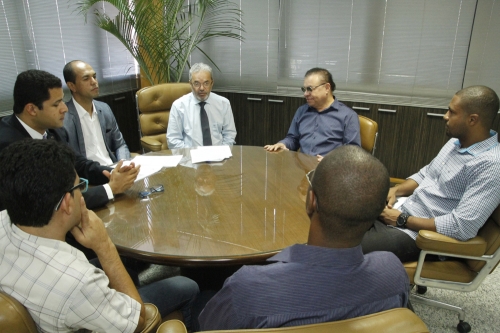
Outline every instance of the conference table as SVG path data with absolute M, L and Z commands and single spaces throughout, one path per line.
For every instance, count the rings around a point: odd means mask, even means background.
M 103 221 L 111 238 L 121 255 L 153 263 L 187 267 L 225 266 L 258 263 L 263 261 L 290 245 L 307 242 L 309 222 L 305 209 L 305 198 L 308 185 L 306 173 L 318 165 L 315 157 L 292 151 L 268 152 L 261 147 L 245 146 L 231 146 L 232 157 L 220 162 L 191 164 L 190 149 L 170 150 L 147 153 L 151 156 L 182 155 L 181 161 L 176 167 L 166 168 L 135 183 L 128 191 L 118 196 L 105 207 L 94 211 Z M 163 185 L 164 191 L 151 194 L 143 199 L 139 193 L 157 185 Z

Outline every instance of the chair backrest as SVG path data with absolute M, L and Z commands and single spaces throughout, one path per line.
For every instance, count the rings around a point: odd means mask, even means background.
M 0 292 L 0 332 L 5 333 L 37 333 L 37 329 L 35 323 L 26 308 L 21 303 L 11 296 L 3 292 Z
M 376 143 L 378 135 L 378 123 L 369 118 L 359 115 L 358 116 L 360 124 L 360 128 L 361 144 L 362 148 L 373 155 L 374 155 L 376 147 Z
M 308 332 L 317 333 L 344 332 L 342 333 L 370 333 L 374 332 L 395 333 L 406 333 L 429 332 L 423 321 L 414 313 L 406 308 L 397 308 L 360 317 L 338 321 L 308 325 L 266 329 L 250 329 L 210 331 L 210 333 L 242 333 L 246 332 L 265 333 L 279 332 L 286 333 L 304 333 Z M 157 333 L 186 333 L 184 325 L 178 321 L 168 321 L 159 326 Z
M 168 149 L 166 138 L 166 134 L 171 106 L 175 100 L 191 91 L 190 83 L 165 83 L 143 88 L 136 92 L 136 101 L 139 125 L 140 133 L 141 138 L 146 137 L 157 141 L 161 143 L 161 147 L 149 148 L 152 150 L 163 150 Z
M 498 206 L 483 226 L 478 232 L 478 236 L 482 237 L 486 242 L 486 246 L 485 255 L 493 255 L 500 247 L 500 206 Z M 486 263 L 484 261 L 470 260 L 466 261 L 471 270 L 478 272 L 484 267 Z

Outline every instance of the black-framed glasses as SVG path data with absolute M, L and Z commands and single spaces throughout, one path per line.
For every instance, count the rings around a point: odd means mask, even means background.
M 196 88 L 200 88 L 203 85 L 204 88 L 208 88 L 212 83 L 212 81 L 206 81 L 202 83 L 201 83 L 197 81 L 193 82 L 192 81 L 192 85 Z
M 162 185 L 155 185 L 144 191 L 139 192 L 139 196 L 141 199 L 145 199 L 146 198 L 150 195 L 156 193 L 164 192 L 164 186 Z
M 314 168 L 313 170 L 309 171 L 306 175 L 306 177 L 309 183 L 311 189 L 314 193 L 316 197 L 316 211 L 320 212 L 319 211 L 319 201 L 317 195 L 314 191 L 312 184 L 312 180 L 315 170 Z
M 66 193 L 70 193 L 79 188 L 81 192 L 81 193 L 85 193 L 88 189 L 88 180 L 84 178 L 80 178 L 79 180 L 80 182 L 76 185 L 71 188 L 63 194 L 61 198 L 58 202 L 54 209 L 54 211 L 57 211 L 59 208 Z
M 310 93 L 311 92 L 317 88 L 324 85 L 328 83 L 329 82 L 324 82 L 326 83 L 323 83 L 319 85 L 314 87 L 310 86 L 306 87 L 301 87 L 302 92 L 304 92 L 305 94 L 306 91 Z

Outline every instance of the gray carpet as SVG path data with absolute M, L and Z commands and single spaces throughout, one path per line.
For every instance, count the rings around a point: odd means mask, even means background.
M 425 296 L 429 298 L 438 300 L 447 303 L 463 307 L 465 311 L 465 321 L 471 325 L 473 332 L 489 333 L 490 332 L 500 332 L 500 268 L 497 268 L 493 273 L 488 276 L 480 287 L 476 291 L 467 293 L 463 292 L 441 290 L 433 288 L 429 288 Z M 446 310 L 414 303 L 413 306 L 416 313 L 426 324 L 432 333 L 457 333 L 456 326 L 458 323 L 458 315 L 454 312 Z
M 469 293 L 452 291 L 441 290 L 433 288 L 429 288 L 425 296 L 434 299 L 439 300 L 454 305 L 462 306 L 465 311 L 466 320 L 472 327 L 472 332 L 479 332 L 483 333 L 496 332 L 500 332 L 500 267 L 491 274 L 486 279 L 478 290 Z M 458 315 L 454 312 L 418 304 L 412 304 L 416 313 L 426 324 L 432 333 L 457 333 L 456 326 L 458 323 Z M 141 285 L 147 284 L 167 277 L 179 275 L 180 271 L 179 267 L 175 267 L 156 265 L 151 265 L 150 267 L 139 274 Z

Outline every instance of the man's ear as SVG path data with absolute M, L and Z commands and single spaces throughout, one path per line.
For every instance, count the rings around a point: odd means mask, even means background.
M 480 118 L 478 114 L 470 114 L 468 117 L 468 121 L 469 125 L 473 126 L 478 124 L 479 122 L 479 118 Z
M 73 209 L 72 204 L 74 198 L 73 198 L 69 192 L 67 192 L 64 197 L 62 201 L 59 209 L 63 212 L 69 215 L 71 215 Z
M 32 103 L 25 104 L 24 111 L 31 116 L 36 116 L 37 112 L 37 110 L 39 110 L 37 106 Z
M 306 213 L 310 218 L 317 209 L 317 202 L 315 194 L 311 187 L 309 187 L 306 196 Z
M 72 82 L 66 82 L 67 87 L 72 91 L 70 92 L 75 92 L 76 90 L 76 85 Z

